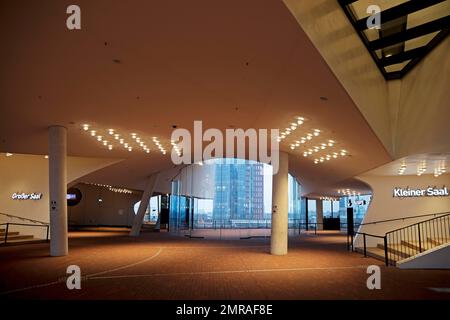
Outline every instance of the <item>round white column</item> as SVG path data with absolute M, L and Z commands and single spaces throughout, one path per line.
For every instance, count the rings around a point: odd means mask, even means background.
M 272 213 L 271 236 L 271 254 L 276 255 L 286 255 L 288 250 L 288 154 L 284 152 L 280 152 L 279 157 L 279 171 L 272 177 L 273 181 L 272 190 Z
M 67 207 L 67 167 L 66 163 L 67 153 L 67 131 L 65 127 L 59 126 L 53 126 L 49 128 L 49 187 L 50 209 L 50 256 L 63 256 L 68 254 Z

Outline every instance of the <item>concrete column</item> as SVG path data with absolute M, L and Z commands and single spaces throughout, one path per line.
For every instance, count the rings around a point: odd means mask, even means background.
M 49 187 L 50 209 L 50 256 L 63 256 L 68 254 L 67 197 L 67 167 L 66 163 L 67 153 L 67 128 L 60 126 L 53 126 L 49 128 Z
M 159 173 L 153 173 L 149 178 L 146 187 L 142 196 L 138 211 L 135 216 L 130 234 L 130 236 L 139 236 L 141 228 L 145 214 L 145 212 L 149 204 L 149 201 L 152 195 L 156 185 L 158 178 Z
M 279 169 L 277 174 L 273 175 L 272 198 L 272 214 L 271 237 L 271 254 L 276 255 L 286 255 L 288 250 L 288 154 L 284 152 L 280 152 L 279 159 Z
M 316 202 L 316 214 L 317 230 L 323 230 L 323 200 L 319 199 L 317 199 Z

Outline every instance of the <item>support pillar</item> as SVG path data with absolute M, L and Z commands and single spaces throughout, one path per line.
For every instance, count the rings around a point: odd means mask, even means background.
M 323 200 L 319 199 L 316 199 L 316 214 L 317 230 L 323 230 Z
M 49 128 L 49 189 L 50 211 L 50 256 L 63 256 L 68 254 L 67 198 L 67 166 L 66 162 L 67 158 L 67 129 L 62 126 L 53 126 Z
M 153 173 L 149 178 L 146 187 L 142 196 L 138 211 L 135 216 L 134 219 L 131 231 L 130 232 L 130 236 L 139 236 L 141 228 L 145 214 L 145 212 L 149 204 L 149 202 L 155 188 L 158 178 L 159 173 Z
M 288 154 L 284 152 L 280 152 L 279 159 L 279 171 L 273 176 L 272 197 L 272 213 L 271 236 L 271 254 L 276 255 L 286 255 L 288 250 Z

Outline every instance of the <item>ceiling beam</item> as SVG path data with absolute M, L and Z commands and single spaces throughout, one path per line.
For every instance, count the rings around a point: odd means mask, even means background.
M 407 60 L 409 60 L 420 57 L 426 52 L 426 46 L 422 46 L 417 48 L 402 52 L 398 54 L 380 59 L 380 62 L 382 66 L 387 66 L 403 62 Z
M 372 51 L 380 49 L 402 42 L 428 34 L 437 31 L 448 29 L 450 24 L 450 15 L 421 25 L 412 28 L 405 31 L 399 32 L 390 36 L 374 40 L 368 43 L 368 48 Z
M 359 0 L 338 0 L 341 6 L 346 6 Z
M 426 8 L 439 3 L 446 1 L 447 0 L 411 0 L 386 10 L 380 12 L 381 22 L 382 24 L 389 21 L 396 19 Z M 355 21 L 355 27 L 358 31 L 362 31 L 367 29 L 367 21 L 368 17 Z

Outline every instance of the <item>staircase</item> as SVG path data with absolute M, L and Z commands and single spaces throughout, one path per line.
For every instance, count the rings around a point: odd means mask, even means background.
M 380 238 L 383 238 L 383 243 L 378 243 L 376 247 L 356 247 L 355 251 L 360 252 L 372 257 L 386 262 L 387 265 L 394 265 L 403 260 L 417 255 L 439 246 L 450 243 L 450 213 L 442 216 L 437 217 L 407 226 L 388 232 L 383 236 L 374 236 Z M 373 236 L 365 233 L 356 233 L 363 236 L 363 238 Z
M 6 235 L 6 229 L 4 228 L 0 228 L 0 246 L 11 245 L 25 244 L 34 243 L 46 242 L 46 240 L 42 239 L 38 239 L 33 236 L 34 235 L 21 234 L 20 232 L 14 231 L 8 231 L 7 238 Z M 6 238 L 6 243 L 5 241 Z

